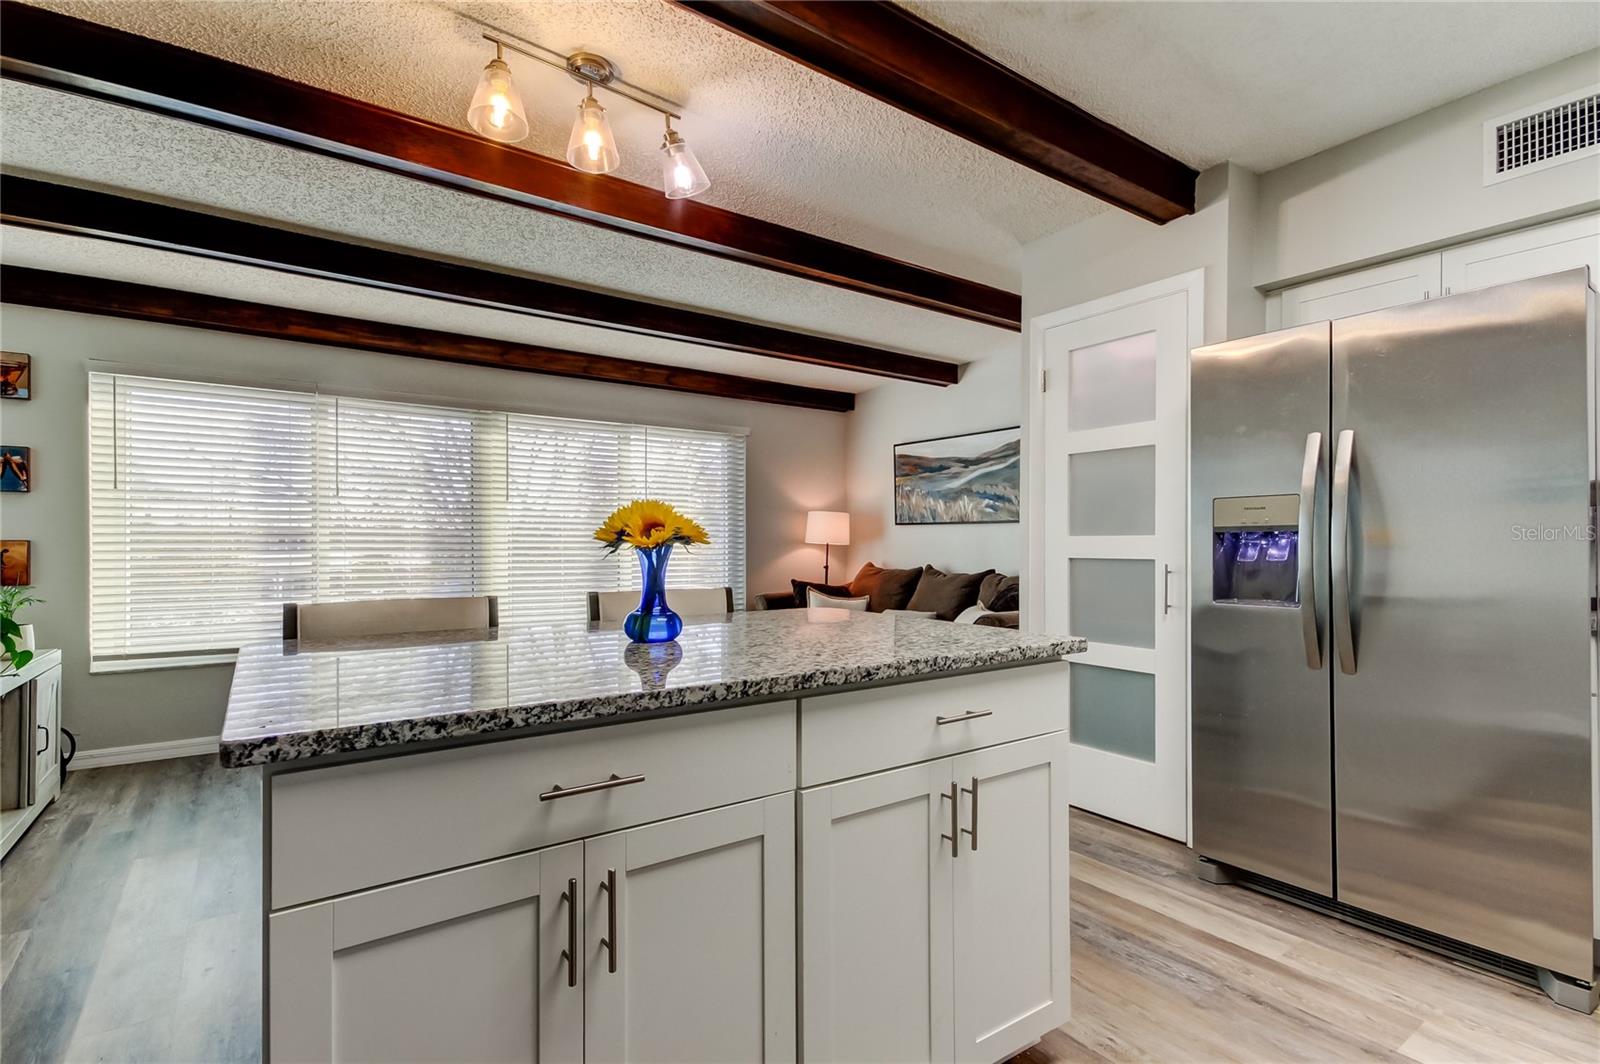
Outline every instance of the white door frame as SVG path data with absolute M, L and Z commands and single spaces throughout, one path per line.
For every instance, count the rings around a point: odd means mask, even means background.
M 1047 457 L 1044 446 L 1044 389 L 1045 335 L 1050 329 L 1177 293 L 1186 295 L 1188 347 L 1191 351 L 1205 343 L 1204 312 L 1204 268 L 1196 269 L 1076 305 L 1032 316 L 1029 320 L 1027 349 L 1025 354 L 1022 473 L 1024 486 L 1021 509 L 1026 530 L 1026 546 L 1022 571 L 1024 626 L 1033 631 L 1043 630 L 1045 614 L 1044 554 L 1047 537 L 1043 524 L 1043 502 L 1047 479 Z M 1192 718 L 1190 661 L 1185 647 L 1184 707 L 1186 746 L 1185 781 L 1192 781 Z M 1185 841 L 1192 843 L 1192 786 L 1186 785 Z M 1184 439 L 1188 442 L 1188 375 L 1186 371 L 1184 403 L 1185 416 Z M 1190 476 L 1186 471 L 1184 511 L 1187 515 Z M 1192 531 L 1185 520 L 1185 543 L 1189 541 Z M 1187 445 L 1185 466 L 1188 470 Z

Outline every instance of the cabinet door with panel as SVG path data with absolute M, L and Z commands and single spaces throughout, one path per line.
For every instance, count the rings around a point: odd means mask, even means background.
M 670 1061 L 719 1062 L 792 1061 L 796 1055 L 794 794 L 787 793 L 589 839 L 585 843 L 586 938 L 585 1059 L 593 1064 Z
M 958 1061 L 985 1064 L 1010 1057 L 1069 1019 L 1069 926 L 1067 736 L 1059 733 L 981 750 L 953 758 L 953 774 L 962 804 L 961 853 L 953 864 L 955 1056 Z
M 1579 267 L 1589 267 L 1592 285 L 1600 280 L 1600 214 L 1593 214 L 1523 230 L 1445 250 L 1442 254 L 1442 279 L 1445 292 L 1451 294 L 1534 278 Z
M 413 1061 L 580 1062 L 583 1058 L 583 843 L 570 843 L 278 913 L 269 917 L 269 1054 L 272 1061 Z
M 1281 327 L 1286 328 L 1311 322 L 1344 317 L 1403 305 L 1437 297 L 1441 291 L 1441 272 L 1440 255 L 1432 253 L 1339 275 L 1285 289 L 1281 295 Z
M 34 735 L 37 764 L 36 769 L 36 786 L 38 795 L 53 794 L 59 787 L 59 730 L 61 706 L 62 671 L 59 665 L 39 676 L 35 686 L 36 710 L 36 725 Z
M 952 907 L 953 840 L 958 833 L 951 757 L 936 761 L 807 790 L 801 793 L 803 1033 L 803 1056 L 811 1062 L 947 1061 L 953 1060 Z

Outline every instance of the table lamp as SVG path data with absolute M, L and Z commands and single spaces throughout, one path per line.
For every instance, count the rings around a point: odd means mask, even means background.
M 832 545 L 848 545 L 850 541 L 850 518 L 848 513 L 832 511 L 808 511 L 805 534 L 805 543 L 824 545 L 825 549 L 824 576 L 824 583 L 829 583 L 829 550 Z

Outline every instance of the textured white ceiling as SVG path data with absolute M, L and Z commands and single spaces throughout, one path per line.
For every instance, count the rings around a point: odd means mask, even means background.
M 493 49 L 478 37 L 485 26 L 564 50 L 595 49 L 616 60 L 624 76 L 685 104 L 684 131 L 713 176 L 708 202 L 1014 290 L 1021 245 L 1104 209 L 1099 202 L 914 119 L 657 0 L 516 3 L 426 0 L 32 0 L 52 8 L 217 55 L 458 127 L 479 71 Z M 1600 5 L 1576 3 L 918 3 L 908 5 L 1002 61 L 1200 169 L 1227 159 L 1258 169 L 1273 167 L 1600 43 Z M 1016 346 L 1015 334 L 760 270 L 238 136 L 8 81 L 0 89 L 5 169 L 142 195 L 525 273 L 963 362 Z M 116 276 L 249 298 L 290 298 L 309 307 L 858 391 L 875 380 L 654 339 L 465 308 L 87 242 L 8 235 L 5 259 Z M 552 156 L 561 154 L 580 89 L 561 73 L 511 55 L 534 133 L 522 146 Z M 626 179 L 655 183 L 659 117 L 624 101 L 611 101 Z
M 592 49 L 616 59 L 623 76 L 685 104 L 685 131 L 714 180 L 707 201 L 999 286 L 1017 286 L 1018 246 L 1103 209 L 1098 202 L 879 103 L 659 0 L 532 2 L 416 0 L 33 0 L 52 7 L 457 126 L 490 46 L 478 38 L 485 26 L 562 50 Z M 1200 169 L 1229 159 L 1256 170 L 1274 168 L 1509 77 L 1600 44 L 1600 6 L 1592 3 L 1349 3 L 975 2 L 914 0 L 907 6 L 1025 74 Z M 562 72 L 511 55 L 533 130 L 522 146 L 551 156 L 563 153 L 579 90 Z M 617 100 L 609 109 L 623 152 L 622 178 L 655 184 L 659 116 Z
M 900 0 L 911 10 L 1087 110 L 1201 169 L 1229 160 L 1262 173 L 1555 61 L 1600 46 L 1600 3 L 1588 2 L 1060 2 L 973 2 L 969 0 Z

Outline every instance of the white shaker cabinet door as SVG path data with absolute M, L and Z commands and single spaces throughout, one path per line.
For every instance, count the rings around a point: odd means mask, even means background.
M 586 1060 L 591 1064 L 626 1062 L 720 1062 L 793 1061 L 795 1054 L 795 883 L 794 796 L 792 792 L 589 839 L 585 842 L 586 964 Z
M 933 762 L 807 790 L 801 793 L 803 1030 L 802 1051 L 808 1064 L 864 1064 L 868 1062 L 952 1061 L 954 1049 L 952 1019 L 952 838 L 957 832 L 950 757 Z
M 961 853 L 954 863 L 954 1001 L 956 1060 L 984 1064 L 1008 1058 L 1069 1019 L 1069 946 L 1067 736 L 1059 733 L 976 751 L 954 759 L 953 773 L 962 804 Z
M 582 883 L 582 843 L 571 844 L 490 862 L 272 915 L 269 919 L 269 1052 L 271 1061 L 374 1061 L 580 1062 L 583 1054 L 582 911 L 573 907 L 568 885 Z M 580 946 L 571 962 L 566 952 L 569 940 Z
M 1441 256 L 1436 252 L 1313 281 L 1282 290 L 1281 327 L 1287 328 L 1316 321 L 1346 317 L 1438 297 L 1441 292 Z
M 1442 256 L 1442 278 L 1446 293 L 1454 294 L 1537 277 L 1580 267 L 1589 267 L 1591 286 L 1600 283 L 1600 214 L 1591 214 L 1547 225 L 1535 227 L 1445 250 Z

